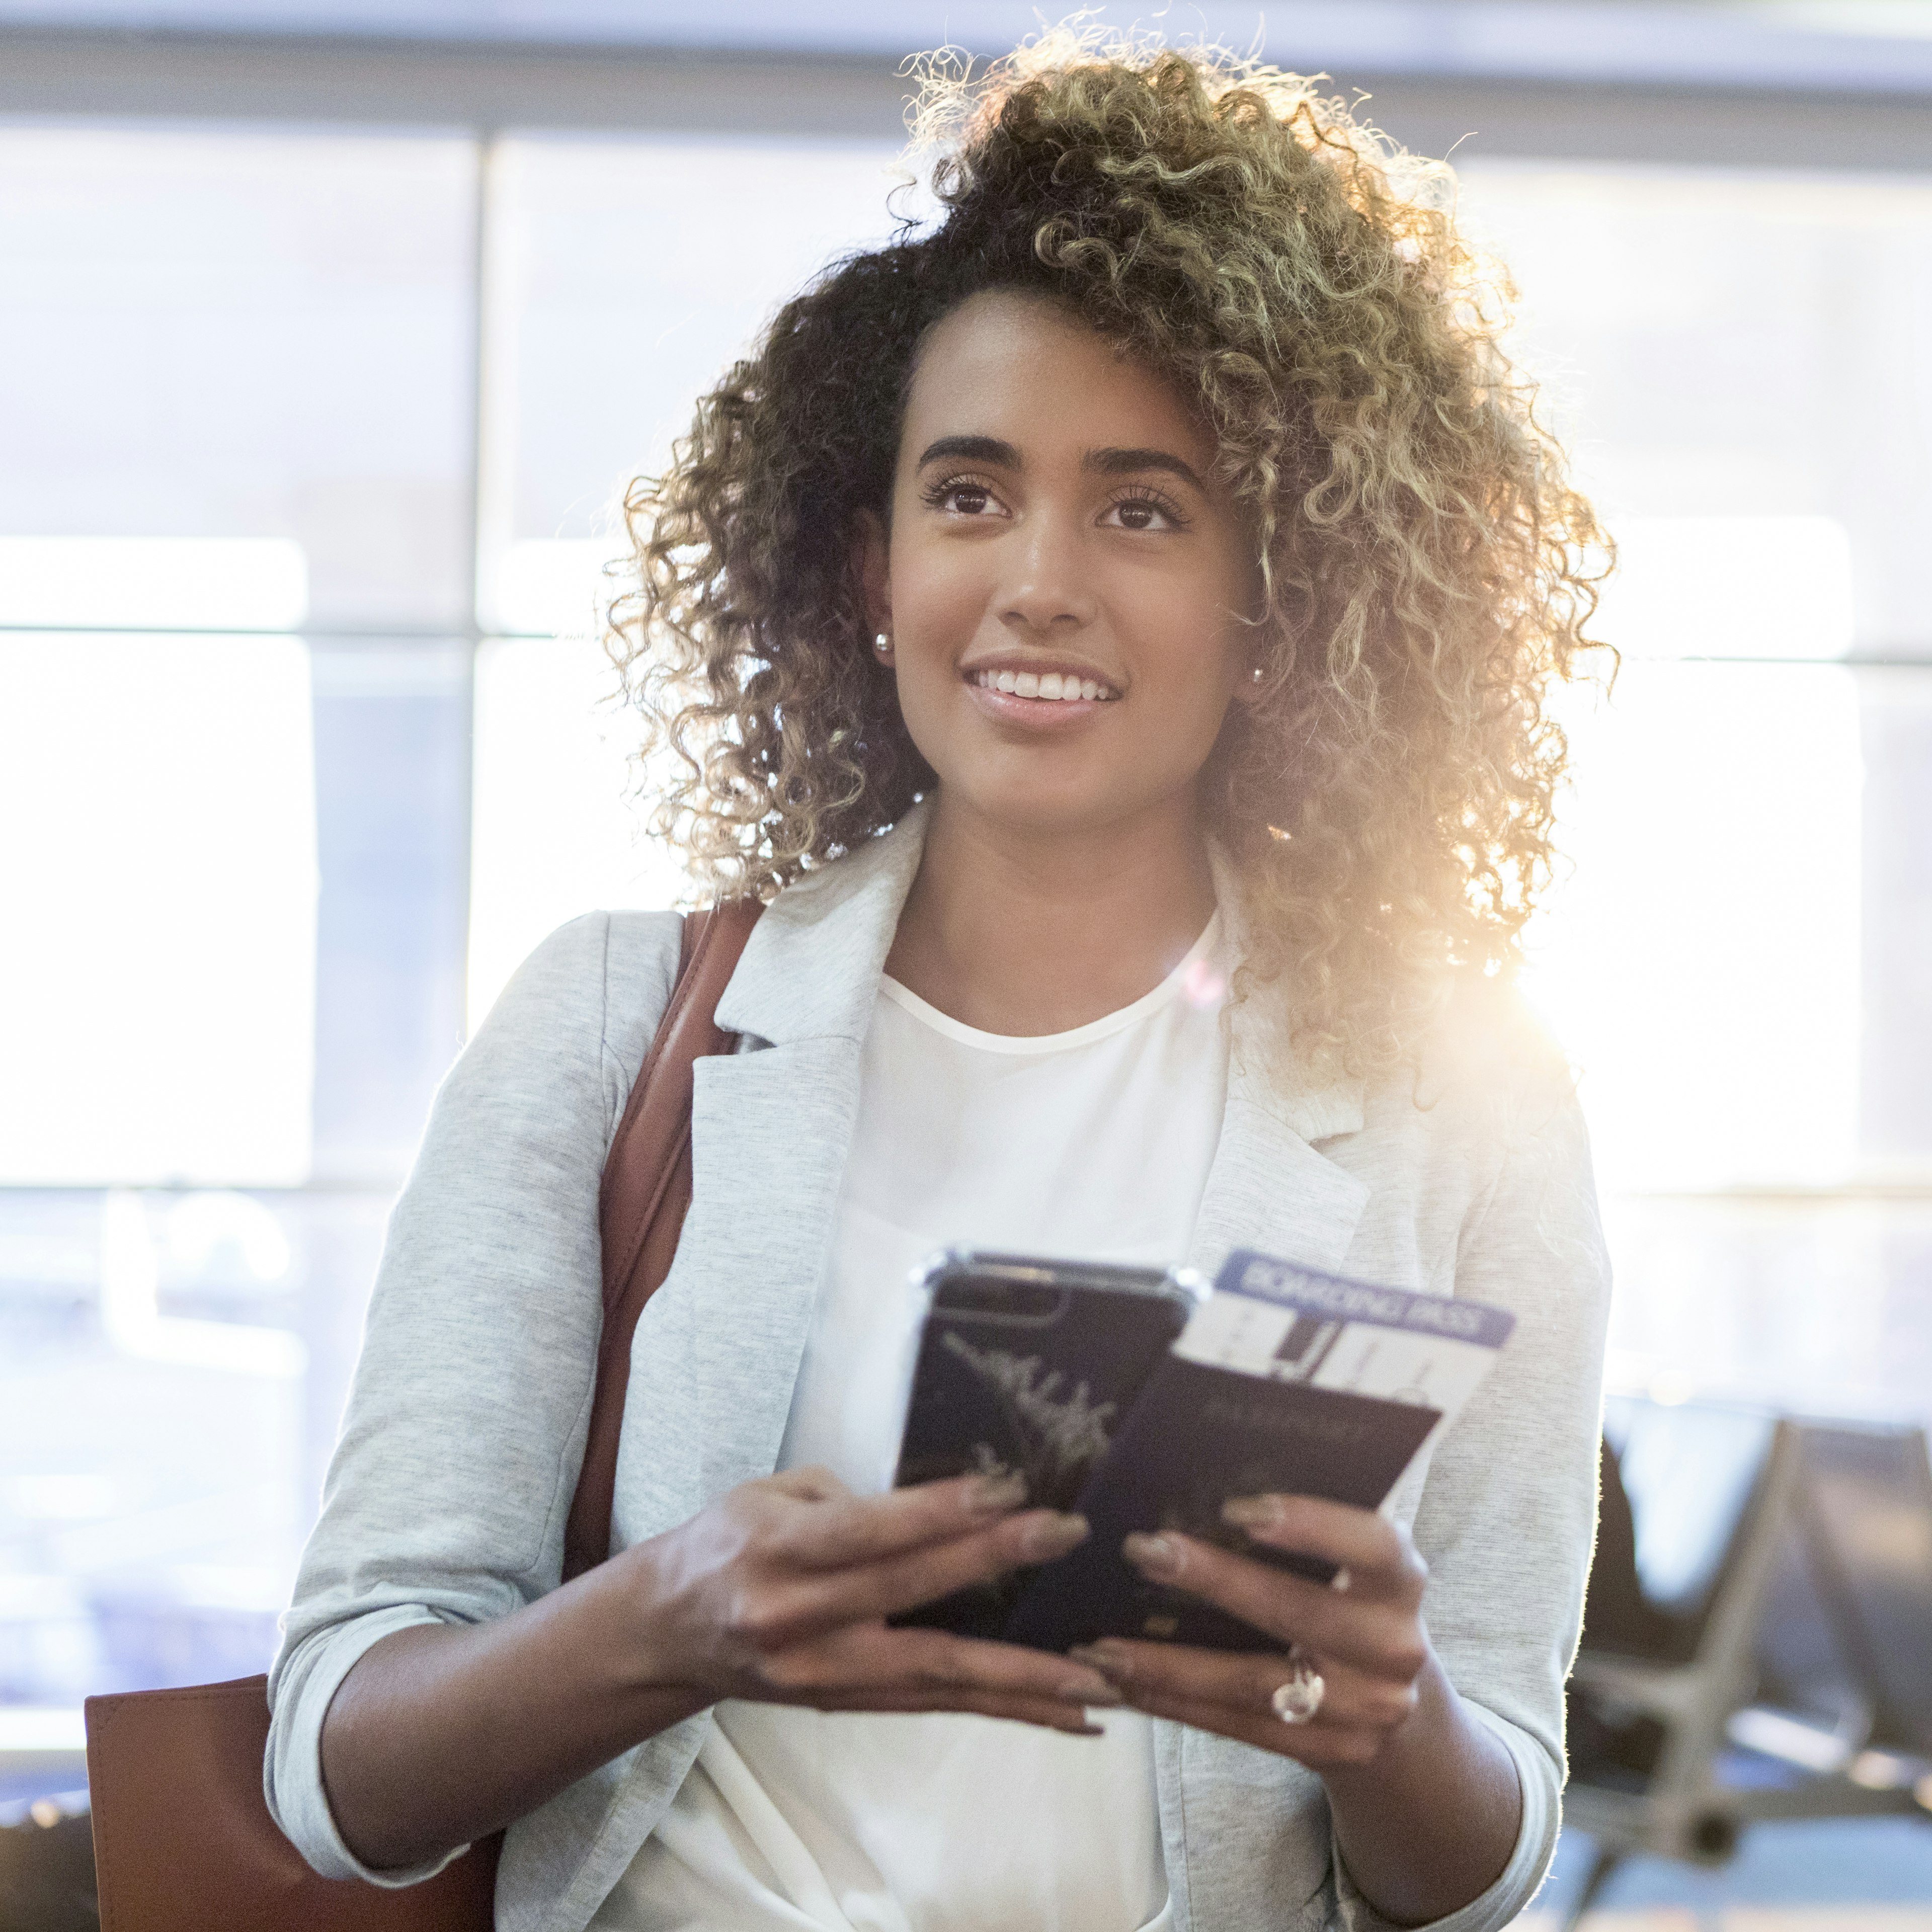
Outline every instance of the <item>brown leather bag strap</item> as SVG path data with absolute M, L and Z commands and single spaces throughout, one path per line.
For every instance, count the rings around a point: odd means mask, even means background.
M 763 908 L 748 900 L 692 914 L 684 922 L 678 974 L 670 1000 L 634 1082 L 605 1162 L 600 1194 L 604 1312 L 586 1451 L 566 1528 L 562 1574 L 566 1580 L 604 1561 L 609 1554 L 615 1478 L 634 1334 L 644 1306 L 669 1272 L 692 1196 L 691 1122 L 696 1059 L 734 1052 L 736 1037 L 717 1027 L 716 1009 Z

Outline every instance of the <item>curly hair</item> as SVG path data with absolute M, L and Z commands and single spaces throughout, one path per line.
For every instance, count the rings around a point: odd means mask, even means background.
M 1448 170 L 1409 157 L 1307 80 L 1208 49 L 1169 50 L 1059 31 L 971 80 L 954 68 L 928 68 L 918 131 L 942 148 L 932 174 L 940 218 L 838 262 L 778 311 L 752 351 L 704 398 L 664 474 L 634 482 L 623 506 L 636 575 L 613 608 L 608 646 L 646 722 L 651 768 L 669 770 L 655 825 L 682 848 L 700 889 L 762 897 L 892 824 L 934 780 L 901 719 L 890 674 L 874 662 L 852 546 L 860 514 L 888 514 L 903 407 L 925 332 L 972 294 L 996 288 L 1045 293 L 1173 384 L 1199 409 L 1253 544 L 1262 586 L 1261 701 L 1234 708 L 1204 779 L 1209 828 L 1244 879 L 1244 988 L 1286 978 L 1303 1049 L 1364 1072 L 1401 1058 L 1457 968 L 1504 970 L 1550 865 L 1552 805 L 1568 748 L 1545 704 L 1551 679 L 1576 675 L 1609 550 L 1500 342 L 1514 292 L 1457 232 Z

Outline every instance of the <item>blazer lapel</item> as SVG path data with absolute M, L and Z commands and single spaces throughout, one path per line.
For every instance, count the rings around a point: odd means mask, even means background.
M 831 1035 L 862 1043 L 870 1025 L 880 976 L 922 853 L 929 807 L 917 804 L 890 830 L 786 888 L 759 919 L 718 1007 L 718 1024 L 750 1040 L 780 1045 Z
M 830 1036 L 698 1061 L 693 1109 L 694 1196 L 680 1264 L 690 1255 L 689 1288 L 699 1305 L 688 1346 L 701 1496 L 707 1499 L 775 1467 L 812 1315 L 832 1245 L 837 1201 L 857 1111 L 860 1074 L 860 1042 Z
M 1190 1260 L 1211 1277 L 1231 1251 L 1248 1247 L 1333 1272 L 1344 1262 L 1371 1191 L 1367 1184 L 1319 1152 L 1317 1144 L 1360 1132 L 1364 1118 L 1364 1085 L 1354 1077 L 1316 1076 L 1288 1042 L 1285 1002 L 1276 989 L 1262 987 L 1231 1009 L 1228 1088 L 1221 1136 L 1204 1192 Z M 1223 885 L 1222 904 L 1233 903 L 1232 885 Z
M 1198 1213 L 1190 1262 L 1211 1279 L 1229 1252 L 1246 1247 L 1333 1272 L 1342 1264 L 1371 1190 L 1366 1184 L 1319 1153 L 1318 1144 L 1360 1131 L 1364 1120 L 1364 1088 L 1358 1078 L 1318 1073 L 1294 1048 L 1287 993 L 1276 984 L 1256 988 L 1228 1010 L 1230 1041 L 1228 1086 L 1222 1132 Z M 1225 850 L 1210 851 L 1216 892 L 1233 958 L 1249 953 L 1240 877 Z
M 1222 1133 L 1204 1192 L 1190 1257 L 1194 1265 L 1211 1278 L 1231 1252 L 1248 1247 L 1332 1273 L 1341 1268 L 1371 1190 L 1366 1183 L 1325 1157 L 1292 1129 L 1279 1112 L 1237 1091 L 1232 1077 Z
M 893 831 L 789 888 L 761 916 L 718 1009 L 720 1024 L 743 1036 L 744 1051 L 698 1062 L 692 1116 L 694 1200 L 676 1265 L 660 1296 L 676 1288 L 691 1308 L 683 1347 L 692 1450 L 685 1463 L 704 1500 L 775 1467 L 811 1318 L 832 1247 L 837 1203 L 858 1110 L 862 1052 L 884 964 L 923 847 L 925 812 L 916 808 Z

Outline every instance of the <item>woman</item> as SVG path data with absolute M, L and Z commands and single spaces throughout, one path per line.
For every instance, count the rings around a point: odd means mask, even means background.
M 319 1869 L 406 1884 L 508 1821 L 497 1918 L 512 1928 L 1193 1928 L 1507 1924 L 1540 1883 L 1556 1832 L 1562 1702 L 1591 1537 L 1605 1268 L 1581 1126 L 1562 1067 L 1516 1016 L 1501 977 L 1541 873 L 1562 747 L 1541 698 L 1581 648 L 1594 528 L 1492 340 L 1498 314 L 1420 172 L 1294 80 L 1198 54 L 1103 52 L 1054 38 L 940 104 L 961 110 L 935 230 L 842 263 L 790 306 L 701 411 L 670 473 L 630 499 L 640 571 L 622 651 L 654 736 L 682 758 L 665 818 L 712 892 L 769 901 L 718 1014 L 745 1050 L 699 1065 L 694 1202 L 674 1267 L 637 1330 L 608 1564 L 559 1586 L 598 1328 L 598 1174 L 676 962 L 673 917 L 600 914 L 563 928 L 529 962 L 448 1078 L 392 1228 L 349 1414 L 275 1673 L 268 1786 L 279 1820 Z M 885 1493 L 913 1260 L 958 1240 L 1022 1251 L 1213 1265 L 1236 1246 L 1514 1310 L 1518 1329 L 1502 1367 L 1387 1518 L 1292 1496 L 1244 1498 L 1232 1514 L 1252 1540 L 1345 1565 L 1339 1591 L 1182 1536 L 1133 1539 L 1126 1556 L 1278 1637 L 1260 1658 L 1112 1641 L 1070 1659 L 886 1625 L 889 1613 L 1078 1543 L 1087 1528 L 985 1482 Z M 1295 1646 L 1328 1687 L 1312 1722 L 1276 1714 Z

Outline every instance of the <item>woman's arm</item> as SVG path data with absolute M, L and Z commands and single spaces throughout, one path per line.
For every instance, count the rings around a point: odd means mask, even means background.
M 974 1478 L 859 1500 L 821 1472 L 800 1471 L 740 1486 L 676 1531 L 639 1545 L 512 1614 L 473 1626 L 437 1624 L 399 1630 L 370 1647 L 341 1682 L 324 1721 L 322 1774 L 337 1827 L 354 1856 L 377 1870 L 420 1865 L 524 1814 L 617 1754 L 728 1695 L 836 1709 L 963 1711 L 1021 1719 L 1077 1733 L 1090 1731 L 1084 1708 L 1119 1702 L 1103 1676 L 1058 1657 L 924 1630 L 887 1629 L 884 1616 L 1013 1568 L 1063 1554 L 1086 1534 L 1081 1520 L 1036 1510 L 1014 1514 L 1015 1485 Z
M 349 1400 L 269 1682 L 272 1722 L 264 1782 L 272 1814 L 312 1865 L 330 1877 L 373 1876 L 338 1831 L 322 1777 L 322 1732 L 347 1677 L 385 1645 L 440 1643 L 523 1613 L 558 1584 L 565 1520 L 581 1452 L 602 1313 L 598 1192 L 610 1134 L 675 976 L 680 930 L 675 916 L 641 914 L 580 918 L 550 935 L 520 967 L 440 1088 L 409 1180 L 391 1216 Z
M 322 1776 L 338 1829 L 355 1858 L 379 1871 L 424 1865 L 528 1812 L 613 1756 L 702 1708 L 698 1694 L 634 1680 L 619 1661 L 626 1606 L 618 1599 L 619 1564 L 608 1564 L 512 1614 L 475 1625 L 428 1624 L 398 1630 L 377 1641 L 349 1672 L 330 1702 L 321 1736 Z
M 740 1487 L 683 1526 L 560 1588 L 563 1524 L 578 1469 L 602 1314 L 597 1194 L 610 1136 L 675 974 L 679 928 L 668 915 L 598 916 L 561 928 L 524 964 L 442 1087 L 409 1183 L 392 1216 L 351 1398 L 274 1670 L 266 1790 L 276 1821 L 319 1871 L 395 1885 L 424 1877 L 460 1845 L 528 1810 L 590 1769 L 726 1694 L 906 1708 L 995 1709 L 1081 1729 L 1077 1704 L 1108 1700 L 1105 1682 L 1074 1666 L 878 1625 L 882 1614 L 1012 1561 L 1030 1536 L 1068 1537 L 1075 1528 L 946 1496 L 854 1501 L 802 1473 Z
M 1418 1697 L 1414 1714 L 1366 1766 L 1331 1765 L 1323 1771 L 1337 1844 L 1355 1884 L 1382 1916 L 1398 1924 L 1420 1924 L 1442 1917 L 1482 1894 L 1503 1874 L 1518 1841 L 1523 1812 L 1518 1775 L 1510 1753 L 1462 1701 L 1432 1652 L 1414 1682 Z
M 1407 1532 L 1373 1513 L 1315 1498 L 1268 1496 L 1230 1502 L 1226 1514 L 1256 1543 L 1326 1558 L 1346 1573 L 1346 1591 L 1308 1582 L 1195 1538 L 1172 1533 L 1129 1538 L 1125 1553 L 1151 1580 L 1186 1588 L 1282 1640 L 1280 1654 L 1238 1655 L 1111 1639 L 1073 1654 L 1103 1672 L 1138 1708 L 1294 1757 L 1320 1772 L 1328 1791 L 1336 1835 L 1353 1880 L 1386 1919 L 1418 1925 L 1453 1912 L 1486 1890 L 1508 1865 L 1522 1821 L 1517 1777 L 1508 1751 L 1465 1706 L 1432 1652 L 1420 1612 L 1427 1573 Z M 1291 1647 L 1322 1673 L 1324 1693 L 1313 1720 L 1292 1726 L 1275 1712 L 1271 1697 L 1294 1670 Z

